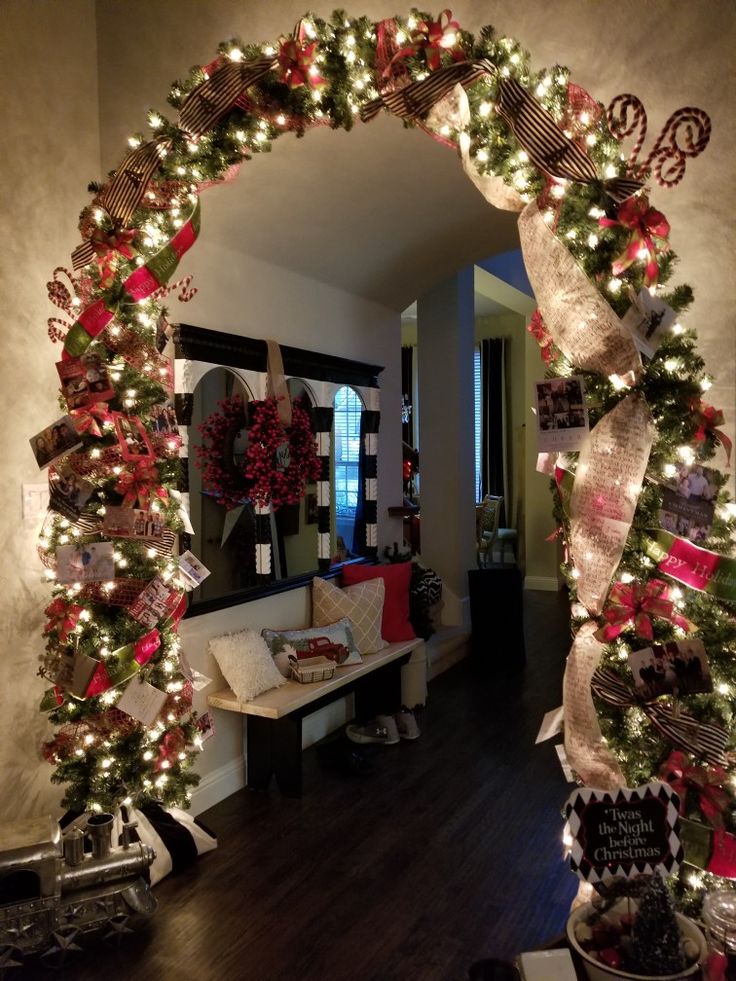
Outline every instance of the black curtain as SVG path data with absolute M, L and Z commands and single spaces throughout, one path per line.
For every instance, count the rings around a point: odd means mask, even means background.
M 504 496 L 505 474 L 504 432 L 505 420 L 504 339 L 488 338 L 481 341 L 481 496 L 489 495 Z

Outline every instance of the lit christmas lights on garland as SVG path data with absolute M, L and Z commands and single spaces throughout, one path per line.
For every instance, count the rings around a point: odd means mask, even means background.
M 167 324 L 162 303 L 176 264 L 198 235 L 201 193 L 213 184 L 230 181 L 255 153 L 269 151 L 272 141 L 288 131 L 303 136 L 313 125 L 349 128 L 384 104 L 446 145 L 460 148 L 481 178 L 499 178 L 523 204 L 536 202 L 544 226 L 562 243 L 594 288 L 619 317 L 624 317 L 644 286 L 680 317 L 693 299 L 689 286 L 669 286 L 676 259 L 668 243 L 669 225 L 632 180 L 669 186 L 682 176 L 686 159 L 706 146 L 710 124 L 699 110 L 680 110 L 643 164 L 636 163 L 643 141 L 643 109 L 636 103 L 633 127 L 623 125 L 623 106 L 638 102 L 628 95 L 605 109 L 571 81 L 564 66 L 532 72 L 523 47 L 485 27 L 475 39 L 445 11 L 437 17 L 414 9 L 410 16 L 374 23 L 337 12 L 328 20 L 306 16 L 292 34 L 264 44 L 246 44 L 236 37 L 221 44 L 216 59 L 173 84 L 168 99 L 178 119 L 150 111 L 151 138 L 133 134 L 124 163 L 105 185 L 93 185 L 94 199 L 80 219 L 83 243 L 75 250 L 72 292 L 53 281 L 50 295 L 74 324 L 52 317 L 48 331 L 73 355 L 89 349 L 107 362 L 116 390 L 108 408 L 138 417 L 150 433 L 151 410 L 168 396 L 170 377 L 156 345 Z M 179 709 L 188 699 L 174 620 L 158 622 L 160 645 L 139 672 L 174 701 L 150 728 L 113 716 L 120 692 L 114 687 L 87 699 L 62 695 L 50 718 L 62 728 L 46 754 L 57 763 L 56 779 L 68 784 L 66 802 L 84 809 L 155 798 L 182 804 L 192 781 L 194 721 Z M 591 424 L 599 422 L 634 391 L 643 397 L 656 427 L 645 478 L 614 581 L 644 590 L 663 575 L 647 552 L 647 534 L 658 527 L 663 481 L 680 461 L 707 461 L 725 447 L 719 412 L 701 401 L 708 384 L 692 330 L 676 322 L 632 379 L 581 370 L 539 314 L 530 326 L 542 349 L 549 376 L 583 375 Z M 60 658 L 73 652 L 106 662 L 114 676 L 122 651 L 139 641 L 144 630 L 113 597 L 130 593 L 130 583 L 177 582 L 177 560 L 133 539 L 114 539 L 115 580 L 98 584 L 58 583 L 54 589 L 42 673 L 53 681 Z M 734 780 L 730 746 L 736 690 L 736 635 L 731 601 L 668 580 L 673 617 L 650 617 L 651 637 L 637 637 L 635 616 L 604 649 L 601 664 L 624 678 L 628 653 L 650 639 L 661 644 L 685 635 L 681 623 L 695 623 L 708 653 L 715 691 L 685 699 L 688 713 L 729 731 L 727 766 L 708 770 L 709 787 Z M 102 410 L 90 410 L 79 435 L 83 445 L 68 461 L 95 489 L 77 521 L 50 512 L 39 545 L 49 580 L 55 580 L 55 551 L 62 544 L 106 541 L 97 524 L 108 506 L 120 506 L 137 475 L 128 462 L 114 460 L 115 436 Z M 607 743 L 632 787 L 658 773 L 675 750 L 636 707 L 623 711 L 597 704 Z M 175 451 L 158 446 L 141 503 L 160 511 L 169 530 L 180 527 Z M 563 142 L 554 158 L 565 163 L 567 176 L 540 163 L 540 148 L 525 141 L 523 124 L 513 114 L 512 97 L 526 99 Z M 718 557 L 730 555 L 735 510 L 721 486 L 711 531 L 700 545 Z M 459 84 L 467 84 L 468 123 L 450 116 L 435 130 L 425 111 Z M 564 571 L 574 598 L 586 560 L 568 550 Z M 731 793 L 717 799 L 724 829 L 736 833 L 736 816 Z M 569 502 L 563 495 L 555 509 L 564 542 L 570 542 Z M 615 134 L 631 135 L 639 125 L 637 146 L 627 162 Z M 687 151 L 678 149 L 677 126 L 691 126 Z M 592 616 L 577 603 L 574 628 Z M 680 769 L 690 780 L 696 760 L 683 759 Z M 576 470 L 575 453 L 565 463 L 570 481 Z M 263 466 L 254 467 L 249 479 L 264 478 Z

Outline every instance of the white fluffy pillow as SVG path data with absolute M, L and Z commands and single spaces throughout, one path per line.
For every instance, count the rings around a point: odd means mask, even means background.
M 281 674 L 274 663 L 271 653 L 265 641 L 256 630 L 244 630 L 239 632 L 212 638 L 209 643 L 209 650 L 216 660 L 225 679 L 239 700 L 245 702 L 268 690 L 285 684 L 287 679 Z

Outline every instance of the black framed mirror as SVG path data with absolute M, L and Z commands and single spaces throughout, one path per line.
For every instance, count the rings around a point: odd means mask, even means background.
M 191 534 L 185 534 L 182 549 L 189 548 L 211 572 L 193 593 L 187 616 L 194 616 L 302 585 L 316 575 L 335 573 L 344 562 L 376 555 L 377 436 L 380 419 L 378 377 L 383 367 L 286 346 L 280 347 L 289 398 L 307 413 L 319 460 L 318 477 L 306 484 L 301 500 L 275 508 L 255 506 L 245 488 L 241 497 L 235 492 L 224 505 L 208 483 L 197 449 L 205 440 L 199 428 L 209 417 L 242 402 L 243 414 L 231 413 L 221 441 L 223 469 L 241 477 L 248 443 L 249 408 L 266 397 L 267 369 L 267 341 L 181 324 L 174 329 L 176 412 L 182 438 L 182 490 L 191 521 Z

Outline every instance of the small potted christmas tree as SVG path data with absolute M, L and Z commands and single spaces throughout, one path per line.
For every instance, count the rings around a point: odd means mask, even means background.
M 674 981 L 697 976 L 706 954 L 705 938 L 695 923 L 675 911 L 670 894 L 662 878 L 656 874 L 607 888 L 602 899 L 575 909 L 568 920 L 568 939 L 572 948 L 580 956 L 589 981 L 609 981 L 614 978 L 641 981 Z

